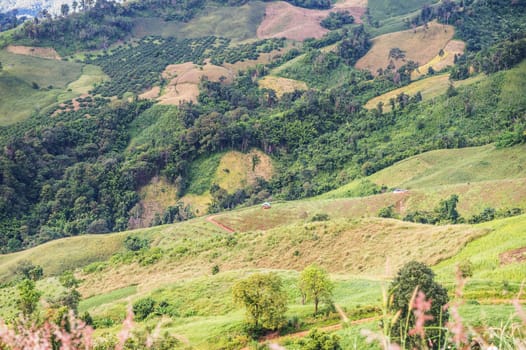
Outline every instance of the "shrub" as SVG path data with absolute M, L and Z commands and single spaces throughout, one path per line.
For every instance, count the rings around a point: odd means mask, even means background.
M 127 236 L 124 241 L 125 248 L 131 251 L 138 251 L 142 249 L 146 249 L 149 248 L 150 244 L 149 240 L 145 238 L 141 238 L 137 236 Z
M 155 300 L 150 297 L 140 299 L 136 301 L 133 305 L 133 311 L 135 315 L 138 320 L 143 320 L 153 313 L 155 309 Z
M 330 217 L 328 214 L 324 213 L 317 213 L 319 214 L 315 214 L 311 219 L 312 222 L 323 221 L 327 221 L 331 218 Z
M 397 215 L 396 214 L 394 210 L 394 205 L 390 205 L 388 206 L 383 208 L 379 210 L 378 215 L 379 217 L 386 218 L 393 218 Z

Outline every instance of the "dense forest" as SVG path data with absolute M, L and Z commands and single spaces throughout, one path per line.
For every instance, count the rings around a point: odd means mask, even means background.
M 235 46 L 226 38 L 210 37 L 180 40 L 175 38 L 146 37 L 132 45 L 124 44 L 98 55 L 88 55 L 86 62 L 100 66 L 111 79 L 95 88 L 91 97 L 82 98 L 79 110 L 56 108 L 14 125 L 0 128 L 0 219 L 2 252 L 17 250 L 63 236 L 127 230 L 139 199 L 138 190 L 155 176 L 162 175 L 176 186 L 179 195 L 184 195 L 189 185 L 189 167 L 195 159 L 226 150 L 246 151 L 255 146 L 273 157 L 278 167 L 276 177 L 230 194 L 216 185 L 211 190 L 213 201 L 210 212 L 227 209 L 246 202 L 263 192 L 278 198 L 295 199 L 321 194 L 355 178 L 370 174 L 409 156 L 433 149 L 465 147 L 495 142 L 505 146 L 525 141 L 526 117 L 524 100 L 513 100 L 511 91 L 520 87 L 508 79 L 510 73 L 524 77 L 524 69 L 511 73 L 507 71 L 526 57 L 523 2 L 496 1 L 486 4 L 466 1 L 463 8 L 448 1 L 437 7 L 423 9 L 419 20 L 437 19 L 457 25 L 459 37 L 468 43 L 468 53 L 458 58 L 452 73 L 458 80 L 481 71 L 490 75 L 481 83 L 463 88 L 450 88 L 447 95 L 424 102 L 419 93 L 412 96 L 401 94 L 391 101 L 391 110 L 387 113 L 381 107 L 367 111 L 363 106 L 370 98 L 409 83 L 415 64 L 410 62 L 398 69 L 387 69 L 377 76 L 354 68 L 353 64 L 370 49 L 371 39 L 365 25 L 340 28 L 340 23 L 351 23 L 347 16 L 334 17 L 327 26 L 336 28 L 321 39 L 311 39 L 268 64 L 242 71 L 231 85 L 202 79 L 197 103 L 184 103 L 177 107 L 160 106 L 138 100 L 114 101 L 108 97 L 122 97 L 125 92 L 139 93 L 152 86 L 164 84 L 160 74 L 167 64 L 191 61 L 200 65 L 207 57 L 217 64 L 253 58 L 284 46 L 283 39 L 271 39 Z M 18 33 L 20 40 L 56 41 L 72 50 L 99 47 L 126 36 L 130 27 L 129 17 L 162 12 L 167 20 L 187 20 L 202 3 L 183 3 L 173 8 L 165 1 L 132 2 L 126 6 L 100 0 L 90 9 L 73 9 L 74 15 L 26 23 Z M 284 77 L 305 81 L 312 89 L 287 93 L 278 98 L 273 90 L 259 88 L 257 80 L 275 66 L 302 55 L 279 73 Z M 187 207 L 170 207 L 159 223 L 189 218 Z M 497 37 L 477 34 L 489 21 L 502 30 Z M 326 5 L 308 2 L 305 7 L 322 7 Z M 89 23 L 93 31 L 88 33 L 83 23 Z M 335 50 L 323 50 L 329 44 L 335 44 Z

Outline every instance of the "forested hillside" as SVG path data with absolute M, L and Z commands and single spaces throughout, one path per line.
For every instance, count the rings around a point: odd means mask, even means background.
M 141 1 L 79 0 L 60 5 L 60 13 L 41 11 L 27 22 L 15 12 L 0 14 L 0 349 L 23 349 L 33 332 L 53 349 L 72 341 L 86 349 L 375 349 L 413 349 L 522 348 L 525 344 L 524 308 L 526 193 L 526 2 L 522 0 L 291 0 L 281 1 L 235 0 Z
M 163 72 L 167 65 L 187 62 L 222 65 L 254 60 L 284 49 L 284 39 L 269 39 L 240 44 L 218 37 L 187 39 L 148 37 L 99 52 L 87 53 L 81 62 L 99 66 L 111 79 L 92 89 L 89 95 L 53 107 L 26 120 L 0 129 L 0 138 L 4 151 L 1 155 L 1 202 L 2 248 L 5 253 L 64 236 L 125 230 L 140 200 L 138 191 L 154 177 L 161 176 L 173 184 L 179 197 L 183 197 L 190 185 L 189 166 L 197 159 L 227 150 L 246 151 L 253 147 L 260 148 L 276 161 L 277 171 L 272 179 L 228 193 L 218 188 L 211 189 L 210 211 L 229 209 L 263 193 L 276 198 L 295 199 L 321 194 L 358 177 L 368 175 L 409 156 L 433 149 L 467 147 L 495 142 L 503 146 L 524 142 L 525 118 L 524 79 L 526 75 L 525 63 L 517 65 L 525 56 L 524 19 L 525 4 L 494 1 L 487 4 L 465 2 L 463 7 L 451 1 L 425 8 L 408 23 L 425 24 L 414 30 L 426 30 L 427 22 L 435 19 L 456 25 L 458 37 L 467 43 L 467 53 L 454 59 L 458 62 L 451 70 L 451 78 L 461 79 L 474 74 L 486 73 L 487 77 L 472 85 L 449 89 L 445 95 L 424 102 L 420 93 L 410 96 L 403 93 L 391 100 L 389 113 L 380 106 L 370 111 L 362 107 L 372 97 L 409 83 L 416 65 L 411 60 L 399 68 L 386 67 L 379 76 L 356 69 L 352 65 L 372 47 L 368 26 L 349 24 L 317 40 L 311 39 L 284 51 L 267 64 L 258 63 L 240 72 L 231 84 L 203 79 L 199 85 L 198 103 L 184 103 L 175 109 L 136 99 L 138 94 L 157 85 L 162 91 L 167 85 Z M 169 20 L 184 21 L 196 14 L 206 3 L 186 3 L 174 7 L 163 1 L 135 2 L 125 5 L 99 0 L 94 6 L 68 16 L 27 23 L 3 39 L 42 45 L 50 44 L 62 52 L 73 52 L 81 48 L 105 47 L 129 34 L 132 19 L 147 14 L 163 15 Z M 286 93 L 278 99 L 275 91 L 258 87 L 258 79 L 273 74 L 307 83 L 309 90 Z M 484 35 L 490 21 L 496 30 Z M 91 34 L 82 29 L 89 23 Z M 119 102 L 108 98 L 116 96 Z

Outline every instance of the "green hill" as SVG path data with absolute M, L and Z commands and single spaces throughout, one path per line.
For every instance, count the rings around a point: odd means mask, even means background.
M 471 185 L 484 187 L 484 184 L 475 184 L 479 182 L 490 182 L 494 180 L 515 179 L 519 180 L 526 178 L 526 171 L 521 164 L 526 160 L 526 148 L 522 145 L 510 148 L 499 149 L 492 145 L 478 147 L 432 151 L 408 158 L 365 178 L 379 186 L 385 185 L 389 188 L 418 189 L 442 186 L 443 190 L 448 185 Z M 357 190 L 361 185 L 363 180 L 356 180 L 338 189 L 324 194 L 319 198 L 335 198 L 347 196 Z
M 526 4 L 520 1 L 425 1 L 344 0 L 334 4 L 326 0 L 291 0 L 286 3 L 211 0 L 174 1 L 82 2 L 83 8 L 58 17 L 42 16 L 0 35 L 0 289 L 0 318 L 14 325 L 20 310 L 29 311 L 26 276 L 34 278 L 41 297 L 35 304 L 34 318 L 58 320 L 69 306 L 94 325 L 97 342 L 115 342 L 130 306 L 135 309 L 135 329 L 171 335 L 178 349 L 218 349 L 306 348 L 300 340 L 316 327 L 337 334 L 341 349 L 380 349 L 366 341 L 361 330 L 378 331 L 397 310 L 387 311 L 388 286 L 402 265 L 415 260 L 429 265 L 456 304 L 471 336 L 506 350 L 525 340 L 515 306 L 511 304 L 525 280 L 526 220 L 526 38 Z M 275 272 L 282 280 L 287 308 L 284 325 L 277 333 L 246 327 L 243 308 L 232 300 L 233 284 L 257 272 Z M 313 315 L 313 304 L 299 291 L 300 272 L 312 263 L 328 271 L 335 288 L 330 303 L 323 300 L 319 314 Z M 460 265 L 466 278 L 462 297 L 455 290 L 460 282 L 455 275 Z M 328 30 L 324 16 L 348 9 L 350 13 L 331 14 Z M 304 17 L 304 27 L 288 26 Z

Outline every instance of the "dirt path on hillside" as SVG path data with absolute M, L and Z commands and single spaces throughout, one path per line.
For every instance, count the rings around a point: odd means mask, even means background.
M 336 310 L 340 316 L 340 317 L 342 320 L 342 322 L 347 323 L 349 322 L 349 320 L 347 316 L 343 310 L 338 304 L 334 304 Z
M 234 233 L 235 231 L 235 230 L 215 220 L 215 219 L 217 216 L 218 215 L 214 215 L 206 218 L 206 221 L 230 233 Z
M 281 336 L 277 335 L 277 333 L 263 338 L 259 343 L 264 343 L 270 341 L 268 344 L 271 349 L 280 350 L 287 349 L 280 345 L 279 346 L 279 342 L 287 338 L 292 338 L 296 339 L 305 337 L 309 334 L 311 330 L 306 330 Z M 347 322 L 350 325 L 356 325 L 366 323 L 377 320 L 382 316 L 376 316 L 372 317 Z M 342 323 L 337 324 L 318 328 L 319 331 L 326 332 L 333 332 L 342 329 Z M 348 320 L 347 316 L 342 311 L 343 315 L 340 314 L 343 320 L 343 316 Z M 240 350 L 250 350 L 246 347 Z

